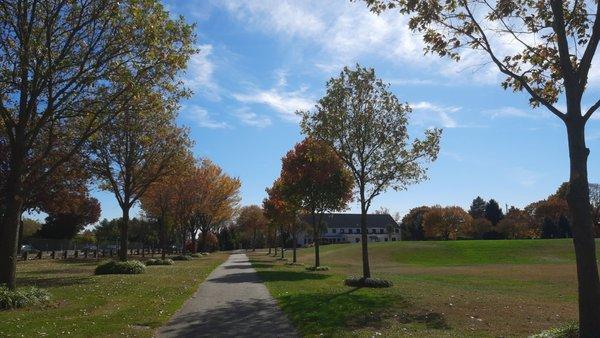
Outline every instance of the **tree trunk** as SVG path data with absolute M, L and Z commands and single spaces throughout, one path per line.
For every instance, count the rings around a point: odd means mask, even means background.
M 16 289 L 16 269 L 17 253 L 18 239 L 19 219 L 21 214 L 22 202 L 16 195 L 16 183 L 7 183 L 7 193 L 5 199 L 5 208 L 0 231 L 0 285 L 5 283 L 8 288 L 12 289 Z
M 196 253 L 197 251 L 197 241 L 196 236 L 197 234 L 193 231 L 190 232 L 191 238 L 191 249 L 192 253 Z
M 208 230 L 202 230 L 202 248 L 203 252 L 208 252 L 209 250 L 207 242 L 208 234 Z
M 292 240 L 293 258 L 293 263 L 296 263 L 297 261 L 297 251 L 296 253 L 297 247 L 297 232 L 295 228 L 295 226 L 292 231 Z
M 320 235 L 319 226 L 317 225 L 315 211 L 313 211 L 312 214 L 312 218 L 314 237 L 315 257 L 315 267 L 319 267 L 320 265 L 319 243 L 320 239 Z
M 128 235 L 129 213 L 129 206 L 123 206 L 122 209 L 122 218 L 120 236 L 120 241 L 119 260 L 123 261 L 127 261 L 128 255 Z
M 363 272 L 363 278 L 370 278 L 371 276 L 369 263 L 368 248 L 368 232 L 366 219 L 367 215 L 367 210 L 365 207 L 365 203 L 361 201 L 361 232 L 362 244 L 361 242 L 362 250 Z
M 283 228 L 282 226 L 281 233 L 281 258 L 284 259 L 285 253 L 285 238 Z
M 159 220 L 160 246 L 162 251 L 161 255 L 163 260 L 166 259 L 167 243 L 166 238 L 166 236 L 167 238 L 165 221 L 163 216 L 161 216 Z
M 567 195 L 567 200 L 572 218 L 572 228 L 577 266 L 579 309 L 579 323 L 580 337 L 596 337 L 600 332 L 600 279 L 599 279 L 592 219 L 590 207 L 588 175 L 587 170 L 587 159 L 590 152 L 585 143 L 585 121 L 580 117 L 571 118 L 576 114 L 569 114 L 567 122 L 567 128 L 570 164 L 570 172 L 569 191 Z

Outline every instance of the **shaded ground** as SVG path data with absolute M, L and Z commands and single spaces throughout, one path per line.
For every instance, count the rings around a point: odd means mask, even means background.
M 215 269 L 190 300 L 185 303 L 182 309 L 175 314 L 167 324 L 157 332 L 157 337 L 295 337 L 296 333 L 290 322 L 279 308 L 258 276 L 245 254 L 233 254 L 224 264 Z M 313 274 L 306 274 L 306 278 L 315 278 Z M 285 276 L 281 275 L 277 278 L 284 280 Z
M 114 275 L 94 276 L 93 272 L 98 262 L 91 260 L 66 261 L 62 260 L 34 260 L 17 263 L 17 286 L 36 286 L 45 288 L 52 294 L 51 303 L 45 308 L 35 308 L 4 311 L 0 311 L 0 337 L 36 337 L 40 336 L 59 337 L 63 336 L 86 337 L 114 337 L 118 336 L 139 337 L 149 337 L 153 335 L 154 329 L 164 324 L 196 290 L 199 285 L 211 271 L 225 260 L 228 254 L 216 253 L 188 261 L 179 261 L 171 266 L 148 266 L 145 274 L 135 275 Z
M 300 332 L 307 336 L 347 336 L 372 337 L 380 334 L 384 336 L 463 337 L 522 337 L 577 320 L 576 274 L 571 240 L 525 240 L 519 241 L 394 242 L 370 244 L 369 249 L 373 276 L 394 281 L 394 287 L 385 289 L 356 289 L 343 286 L 343 281 L 347 276 L 361 274 L 361 247 L 355 244 L 329 245 L 321 247 L 321 262 L 332 270 L 322 272 L 307 272 L 303 267 L 286 265 L 262 252 L 251 255 L 251 259 L 272 294 Z M 313 261 L 313 248 L 298 251 L 299 261 L 309 266 Z

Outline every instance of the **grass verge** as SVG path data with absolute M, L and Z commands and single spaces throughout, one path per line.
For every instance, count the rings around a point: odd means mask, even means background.
M 85 337 L 111 337 L 122 336 L 151 337 L 156 329 L 165 323 L 193 293 L 210 272 L 225 260 L 228 255 L 224 253 L 216 253 L 202 259 L 183 261 L 171 266 L 148 266 L 145 274 L 131 275 L 113 275 L 93 276 L 97 261 L 70 261 L 48 260 L 19 262 L 17 274 L 18 278 L 17 282 L 20 287 L 37 286 L 46 289 L 52 296 L 49 306 L 42 309 L 35 308 L 4 311 L 0 312 L 0 337 L 72 336 Z

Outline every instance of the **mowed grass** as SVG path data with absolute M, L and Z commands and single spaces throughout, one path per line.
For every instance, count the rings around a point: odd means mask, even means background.
M 343 280 L 349 275 L 362 275 L 361 248 L 357 243 L 321 246 L 321 264 L 329 266 L 332 270 L 321 272 L 307 272 L 303 267 L 286 265 L 262 252 L 252 254 L 251 259 L 271 292 L 302 334 L 306 336 L 353 336 L 366 337 L 379 336 L 460 337 L 523 337 L 577 320 L 576 274 L 572 240 L 534 240 L 389 242 L 369 244 L 372 276 L 393 281 L 395 286 L 385 289 L 351 288 L 343 285 Z M 314 260 L 313 248 L 299 249 L 299 261 L 309 266 Z M 291 250 L 286 255 L 291 259 Z
M 0 311 L 0 337 L 35 337 L 39 336 L 112 337 L 120 336 L 149 337 L 174 314 L 191 295 L 214 268 L 225 260 L 228 254 L 222 253 L 215 253 L 211 255 L 187 261 L 179 261 L 173 266 L 150 266 L 146 268 L 146 273 L 138 275 L 111 275 L 93 276 L 96 261 L 73 261 L 49 260 L 18 262 L 18 286 L 26 286 L 33 285 L 47 289 L 53 295 L 49 307 Z

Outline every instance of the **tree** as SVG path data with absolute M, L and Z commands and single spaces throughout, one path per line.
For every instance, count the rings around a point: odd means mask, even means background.
M 411 209 L 402 219 L 401 224 L 401 228 L 402 236 L 403 240 L 424 240 L 425 236 L 423 228 L 423 219 L 425 215 L 431 208 L 427 206 L 421 206 Z
M 325 212 L 343 210 L 352 197 L 352 179 L 351 175 L 335 152 L 325 143 L 314 138 L 308 137 L 291 149 L 282 160 L 281 183 L 288 200 L 292 200 L 294 204 L 300 207 L 310 215 L 313 232 L 315 255 L 315 267 L 320 267 L 320 237 L 322 230 L 322 218 Z
M 499 206 L 499 204 L 493 199 L 491 199 L 486 203 L 485 208 L 484 217 L 489 220 L 492 224 L 494 226 L 496 226 L 500 220 L 504 217 L 502 210 Z
M 0 284 L 6 283 L 9 288 L 15 289 L 16 253 L 19 220 L 25 202 L 40 189 L 44 188 L 58 170 L 83 148 L 86 142 L 98 129 L 107 124 L 126 107 L 139 90 L 153 85 L 155 77 L 173 69 L 172 64 L 182 66 L 190 44 L 193 29 L 181 19 L 171 19 L 158 1 L 111 0 L 37 1 L 0 1 L 0 106 L 0 142 L 6 150 L 2 152 L 0 161 L 5 164 L 0 184 L 2 212 L 0 220 Z
M 68 202 L 68 207 L 56 210 L 47 211 L 48 215 L 37 235 L 44 238 L 61 239 L 72 239 L 88 225 L 97 222 L 100 216 L 101 210 L 100 204 L 97 199 L 86 195 L 63 196 L 64 200 Z
M 302 118 L 301 126 L 304 133 L 329 144 L 351 171 L 357 189 L 361 212 L 362 255 L 363 263 L 363 278 L 370 278 L 367 229 L 366 218 L 373 199 L 389 188 L 401 190 L 426 178 L 426 168 L 424 164 L 437 158 L 441 133 L 439 129 L 426 130 L 424 140 L 414 139 L 409 146 L 408 123 L 408 115 L 411 110 L 409 106 L 400 102 L 383 81 L 376 78 L 374 69 L 367 69 L 357 65 L 355 70 L 344 67 L 339 76 L 328 81 L 326 95 L 320 99 L 314 111 L 301 112 Z
M 590 208 L 587 161 L 590 151 L 586 146 L 585 131 L 586 123 L 600 106 L 600 100 L 594 98 L 588 108 L 583 102 L 588 86 L 588 78 L 600 39 L 600 6 L 595 1 L 564 1 L 560 0 L 534 1 L 510 0 L 493 2 L 476 0 L 444 1 L 418 0 L 364 0 L 373 12 L 377 13 L 394 8 L 410 16 L 409 28 L 422 33 L 429 52 L 460 61 L 462 49 L 472 49 L 486 56 L 506 78 L 502 83 L 503 88 L 519 92 L 525 91 L 530 97 L 530 104 L 534 107 L 543 106 L 565 123 L 567 134 L 570 165 L 570 186 L 567 197 L 571 217 L 578 274 L 579 310 L 579 333 L 581 337 L 594 337 L 600 330 L 600 281 L 598 270 L 592 218 Z M 504 48 L 506 41 L 511 41 L 517 48 Z M 561 108 L 558 102 L 566 108 Z
M 504 238 L 510 239 L 531 238 L 536 238 L 539 236 L 539 232 L 530 215 L 526 211 L 511 207 L 504 218 L 498 223 L 497 228 L 498 232 L 502 234 Z
M 249 205 L 241 208 L 237 221 L 237 223 L 242 230 L 249 237 L 251 245 L 253 252 L 256 249 L 258 242 L 259 237 L 264 230 L 267 224 L 267 220 L 264 216 L 262 208 L 256 205 Z
M 485 216 L 486 204 L 485 200 L 479 196 L 477 196 L 472 202 L 472 203 L 469 209 L 469 214 L 474 218 L 484 218 Z
M 429 238 L 448 240 L 454 240 L 463 235 L 469 232 L 472 220 L 471 216 L 461 208 L 457 206 L 446 207 L 434 206 L 425 215 L 423 221 L 423 226 L 426 236 Z
M 493 227 L 492 223 L 488 219 L 481 217 L 477 217 L 479 218 L 474 218 L 471 224 L 470 231 L 468 232 L 471 237 L 475 239 L 486 239 L 492 231 Z M 471 216 L 473 214 L 469 213 Z
M 285 234 L 289 233 L 292 238 L 293 262 L 297 263 L 297 236 L 298 232 L 299 216 L 301 209 L 298 201 L 293 194 L 285 194 L 292 189 L 286 189 L 282 181 L 279 177 L 271 187 L 266 189 L 268 197 L 263 200 L 263 209 L 265 213 L 265 217 L 270 221 L 269 223 L 278 225 L 281 238 L 281 243 L 282 247 L 281 258 L 284 258 Z
M 175 115 L 173 103 L 163 102 L 164 98 L 147 93 L 148 95 L 133 102 L 132 107 L 116 118 L 114 124 L 105 126 L 93 140 L 92 149 L 94 156 L 93 170 L 100 180 L 100 187 L 113 193 L 122 211 L 121 238 L 119 260 L 127 260 L 127 247 L 129 216 L 129 211 L 145 193 L 150 186 L 171 173 L 177 168 L 175 164 L 179 154 L 186 152 L 190 142 L 185 131 L 175 125 Z
M 199 202 L 198 207 L 193 214 L 192 223 L 201 233 L 203 245 L 209 244 L 208 236 L 218 231 L 218 228 L 231 219 L 238 206 L 240 200 L 239 191 L 241 187 L 241 181 L 237 178 L 231 177 L 222 171 L 222 169 L 209 160 L 204 158 L 201 163 L 198 173 L 201 184 L 200 188 L 196 192 L 199 196 Z M 208 246 L 203 246 L 203 251 L 209 251 Z

